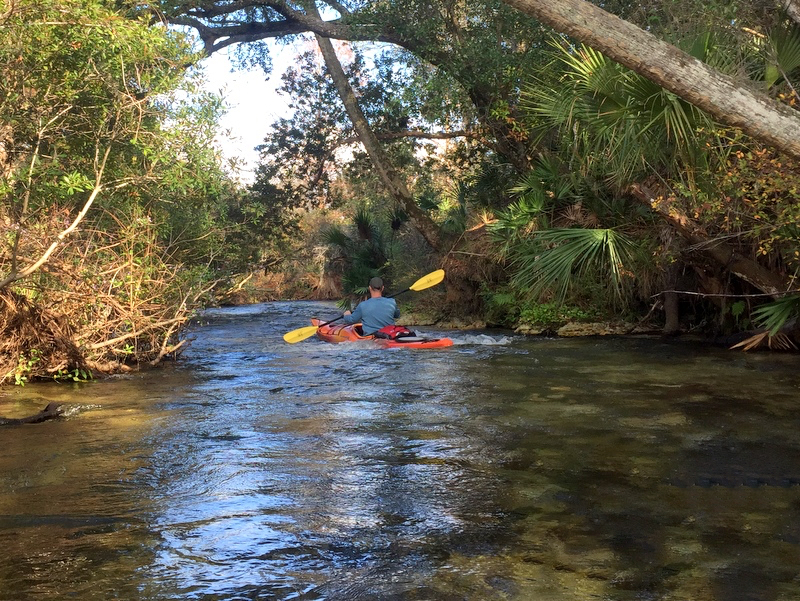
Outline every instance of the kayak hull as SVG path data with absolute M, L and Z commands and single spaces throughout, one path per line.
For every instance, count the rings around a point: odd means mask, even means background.
M 311 318 L 312 325 L 318 326 L 317 335 L 320 339 L 330 343 L 357 342 L 369 342 L 380 347 L 387 348 L 430 349 L 444 348 L 452 346 L 454 342 L 448 338 L 428 338 L 416 337 L 400 338 L 393 340 L 378 338 L 371 335 L 365 336 L 360 333 L 360 324 L 346 325 L 336 324 L 320 325 L 324 323 L 321 319 Z

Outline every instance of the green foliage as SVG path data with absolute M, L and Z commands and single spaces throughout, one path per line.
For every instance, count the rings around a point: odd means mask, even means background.
M 631 274 L 625 266 L 632 263 L 636 247 L 632 241 L 624 235 L 612 229 L 559 228 L 537 231 L 511 251 L 510 262 L 515 271 L 512 282 L 516 287 L 527 292 L 532 298 L 541 298 L 548 293 L 553 293 L 562 303 L 575 282 L 588 275 L 597 280 L 605 283 L 608 291 L 621 300 L 624 294 L 626 280 Z
M 110 370 L 118 362 L 157 361 L 177 345 L 181 324 L 204 297 L 215 274 L 247 266 L 263 240 L 246 231 L 258 202 L 242 195 L 223 168 L 215 138 L 224 106 L 218 97 L 202 92 L 202 70 L 191 68 L 200 58 L 185 35 L 152 22 L 146 11 L 100 0 L 20 0 L 4 11 L 0 39 L 0 222 L 11 225 L 0 239 L 0 282 L 6 311 L 21 310 L 27 317 L 3 333 L 0 357 L 3 378 L 21 383 L 34 376 L 81 382 L 92 377 L 84 362 L 94 361 Z M 241 232 L 252 235 L 236 247 L 228 243 Z M 39 349 L 33 358 L 27 348 Z
M 308 52 L 299 57 L 295 68 L 288 69 L 283 77 L 283 84 L 278 91 L 289 98 L 289 107 L 293 112 L 291 117 L 277 120 L 260 148 L 263 158 L 256 172 L 256 180 L 251 190 L 273 220 L 265 226 L 272 230 L 278 230 L 286 224 L 290 210 L 301 207 L 308 209 L 339 204 L 330 169 L 337 159 L 336 152 L 354 132 L 334 85 L 314 53 Z M 351 65 L 346 68 L 351 81 L 365 81 L 363 59 L 357 56 Z M 374 97 L 377 92 L 373 89 L 369 94 L 372 103 L 377 104 Z
M 93 380 L 93 376 L 92 371 L 80 368 L 76 368 L 71 370 L 67 370 L 59 369 L 53 376 L 53 380 L 60 382 L 68 381 L 84 383 Z
M 541 304 L 531 304 L 526 306 L 521 310 L 520 317 L 520 321 L 525 324 L 551 326 L 560 325 L 567 322 L 576 321 L 583 321 L 590 320 L 597 317 L 597 313 L 593 311 L 588 311 L 578 307 L 552 303 L 543 303 Z
M 800 192 L 800 165 L 768 149 L 734 152 L 725 163 L 726 177 L 721 180 L 717 193 L 697 195 L 694 199 L 693 210 L 711 233 L 726 235 L 736 235 L 751 244 L 757 256 L 766 257 L 780 256 L 782 261 L 794 270 L 800 266 L 800 207 L 795 200 Z
M 18 357 L 16 367 L 1 378 L 0 381 L 5 381 L 13 378 L 14 384 L 22 387 L 29 381 L 37 365 L 42 359 L 41 352 L 37 349 L 33 348 L 25 352 L 21 352 Z
M 444 125 L 448 121 L 459 123 L 466 116 L 475 117 L 476 111 L 465 91 L 474 90 L 473 99 L 483 93 L 489 101 L 485 109 L 496 100 L 505 101 L 508 106 L 515 103 L 521 73 L 535 62 L 539 55 L 536 40 L 543 28 L 541 24 L 497 0 L 464 3 L 448 1 L 431 3 L 412 0 L 396 0 L 392 2 L 365 3 L 353 20 L 357 22 L 376 24 L 392 32 L 397 38 L 408 41 L 404 45 L 408 50 L 395 53 L 393 59 L 407 66 L 408 88 L 407 101 L 418 108 L 422 117 L 428 122 Z
M 496 325 L 511 327 L 525 325 L 549 328 L 557 327 L 567 322 L 592 320 L 600 316 L 597 311 L 563 303 L 547 302 L 540 302 L 527 296 L 513 287 L 506 287 L 495 290 L 490 290 L 485 286 L 482 292 L 485 304 L 487 322 Z
M 97 219 L 91 214 L 87 217 L 97 227 L 113 227 L 113 215 L 143 208 L 158 223 L 161 242 L 170 245 L 175 258 L 192 263 L 230 265 L 231 254 L 224 243 L 232 221 L 230 207 L 240 204 L 234 185 L 221 167 L 220 154 L 214 140 L 223 108 L 219 97 L 202 92 L 202 70 L 186 70 L 199 58 L 184 35 L 151 24 L 146 13 L 117 13 L 103 1 L 46 0 L 30 10 L 25 1 L 12 11 L 0 36 L 0 113 L 10 128 L 4 143 L 14 161 L 11 171 L 4 164 L 1 189 L 16 219 L 31 219 L 57 202 L 79 208 L 95 187 L 99 193 L 97 201 L 105 210 Z
M 79 192 L 86 192 L 92 190 L 93 184 L 89 178 L 82 174 L 75 172 L 62 176 L 61 183 L 62 188 L 67 196 L 71 196 Z
M 790 90 L 797 81 L 797 77 L 800 73 L 800 25 L 792 21 L 786 20 L 777 24 L 769 30 L 768 35 L 763 38 L 757 37 L 755 41 L 762 51 L 763 61 L 763 71 L 761 75 L 767 89 Z
M 407 223 L 409 219 L 408 215 L 402 207 L 396 205 L 391 208 L 388 216 L 390 225 L 392 231 L 396 232 L 402 228 Z
M 515 245 L 532 231 L 549 228 L 557 218 L 557 210 L 582 200 L 583 196 L 578 190 L 579 182 L 566 171 L 556 156 L 542 157 L 534 163 L 533 168 L 518 181 L 510 190 L 510 194 L 516 198 L 508 207 L 497 212 L 497 221 L 491 228 L 492 234 L 502 245 L 500 251 L 503 256 L 507 255 Z
M 472 189 L 469 178 L 463 178 L 452 182 L 448 185 L 444 185 L 442 189 L 437 189 L 431 184 L 424 187 L 416 199 L 418 206 L 429 214 L 441 227 L 443 232 L 454 234 L 462 233 L 466 227 L 469 216 L 469 200 L 472 195 Z
M 634 259 L 639 255 L 636 242 L 617 228 L 600 228 L 602 221 L 614 221 L 620 218 L 613 209 L 613 204 L 606 201 L 601 190 L 592 189 L 584 178 L 571 172 L 556 154 L 539 158 L 532 168 L 510 191 L 516 199 L 505 209 L 497 212 L 497 220 L 489 227 L 493 238 L 499 244 L 498 252 L 509 268 L 512 284 L 522 295 L 540 301 L 555 297 L 557 303 L 564 303 L 569 296 L 585 296 L 589 291 L 599 307 L 610 301 L 619 305 L 625 303 L 632 287 Z M 621 218 L 629 223 L 631 216 Z
M 664 168 L 674 168 L 680 164 L 690 182 L 695 179 L 697 170 L 704 170 L 707 164 L 707 156 L 714 147 L 707 144 L 708 134 L 714 127 L 712 120 L 689 103 L 586 46 L 574 48 L 558 40 L 552 43 L 556 49 L 553 66 L 562 64 L 563 72 L 557 82 L 534 80 L 523 88 L 522 106 L 532 117 L 531 125 L 541 136 L 550 135 L 554 127 L 581 160 L 574 166 L 587 175 L 598 174 L 620 190 L 631 182 Z M 706 46 L 700 46 L 698 53 L 705 55 Z
M 735 302 L 730 305 L 730 311 L 731 315 L 734 319 L 737 325 L 745 325 L 749 323 L 750 319 L 742 319 L 742 314 L 743 316 L 747 308 L 747 302 L 740 300 Z
M 558 300 L 578 293 L 575 284 L 588 285 L 592 295 L 612 294 L 619 300 L 631 289 L 633 271 L 642 283 L 659 274 L 655 255 L 648 261 L 635 249 L 639 243 L 624 244 L 626 257 L 622 262 L 600 249 L 602 234 L 568 234 L 569 240 L 551 236 L 574 206 L 595 221 L 589 229 L 610 225 L 609 231 L 628 232 L 632 240 L 667 240 L 656 234 L 643 206 L 624 203 L 629 184 L 645 182 L 673 203 L 675 213 L 693 220 L 710 236 L 725 236 L 728 244 L 740 246 L 741 252 L 795 269 L 800 258 L 794 225 L 800 217 L 791 200 L 798 181 L 794 162 L 758 147 L 734 131 L 721 127 L 695 107 L 589 48 L 569 45 L 558 39 L 553 44 L 556 50 L 551 68 L 523 88 L 522 103 L 537 138 L 550 146 L 560 180 L 547 176 L 539 166 L 511 190 L 518 199 L 499 215 L 493 230 L 515 275 L 512 281 L 538 298 L 553 293 Z M 729 24 L 696 33 L 704 28 L 665 31 L 678 36 L 677 46 L 728 74 L 759 73 L 758 63 L 769 55 L 756 47 L 736 47 L 754 33 L 733 37 Z M 603 265 L 578 260 L 578 256 L 608 256 Z M 739 326 L 747 325 L 738 306 L 733 316 Z M 793 42 L 785 37 L 781 45 L 792 55 Z M 570 229 L 587 224 L 573 218 Z M 612 288 L 599 285 L 606 277 Z M 615 274 L 613 264 L 625 266 Z M 794 62 L 784 61 L 792 73 Z M 752 37 L 761 41 L 779 37 Z
M 323 240 L 332 252 L 334 263 L 339 265 L 339 269 L 342 275 L 342 284 L 346 292 L 353 295 L 363 294 L 367 282 L 374 276 L 386 277 L 390 257 L 393 251 L 389 233 L 393 231 L 390 224 L 380 215 L 376 215 L 368 205 L 361 205 L 355 212 L 350 223 L 343 226 L 333 224 L 324 231 Z
M 759 327 L 766 329 L 770 337 L 776 336 L 790 318 L 800 315 L 800 295 L 787 295 L 772 302 L 758 308 L 752 312 L 752 317 L 755 324 Z

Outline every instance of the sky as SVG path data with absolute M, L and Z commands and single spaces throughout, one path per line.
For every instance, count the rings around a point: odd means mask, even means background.
M 206 90 L 222 94 L 230 108 L 220 124 L 221 130 L 230 130 L 230 135 L 218 139 L 225 158 L 239 157 L 245 161 L 245 171 L 238 176 L 245 183 L 252 182 L 254 169 L 258 162 L 259 154 L 253 147 L 262 144 L 270 127 L 278 118 L 290 116 L 287 97 L 277 95 L 276 89 L 281 86 L 281 76 L 288 67 L 294 64 L 298 51 L 304 50 L 302 41 L 287 45 L 269 44 L 273 69 L 268 78 L 261 69 L 231 72 L 234 64 L 228 53 L 229 48 L 224 49 L 203 60 L 207 79 Z M 342 56 L 348 56 L 343 50 Z
M 221 130 L 230 130 L 230 135 L 217 139 L 226 158 L 239 157 L 245 161 L 246 169 L 240 176 L 243 181 L 248 182 L 252 181 L 252 172 L 258 160 L 258 152 L 253 148 L 262 143 L 271 124 L 279 118 L 288 116 L 287 100 L 276 93 L 276 88 L 280 86 L 280 77 L 292 58 L 288 48 L 284 52 L 273 55 L 273 71 L 268 79 L 261 69 L 231 72 L 232 64 L 226 49 L 218 52 L 203 61 L 208 82 L 206 86 L 207 90 L 217 93 L 221 92 L 229 106 L 228 112 L 221 121 Z

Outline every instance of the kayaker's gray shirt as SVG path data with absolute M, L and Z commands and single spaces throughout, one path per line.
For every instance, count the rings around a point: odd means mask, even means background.
M 360 303 L 353 312 L 349 315 L 344 316 L 345 323 L 350 324 L 361 322 L 364 335 L 372 334 L 385 326 L 394 324 L 396 318 L 400 316 L 400 311 L 396 304 L 395 299 L 384 297 L 372 297 Z

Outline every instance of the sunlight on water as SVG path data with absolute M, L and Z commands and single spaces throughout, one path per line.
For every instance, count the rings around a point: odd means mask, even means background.
M 513 338 L 506 336 L 491 336 L 487 334 L 469 334 L 457 335 L 447 334 L 453 341 L 454 345 L 474 345 L 497 346 L 504 346 L 512 344 L 514 340 Z
M 340 600 L 410 599 L 531 600 L 789 601 L 800 597 L 800 441 L 798 356 L 742 353 L 657 340 L 527 338 L 494 332 L 424 332 L 454 338 L 454 348 L 426 351 L 388 350 L 357 344 L 330 345 L 313 338 L 289 346 L 281 335 L 308 323 L 309 316 L 337 314 L 332 303 L 297 302 L 212 310 L 199 319 L 183 361 L 162 369 L 85 384 L 36 384 L 0 396 L 0 416 L 32 415 L 52 399 L 68 406 L 66 419 L 4 429 L 0 469 L 0 600 L 82 599 L 215 600 L 267 599 Z

